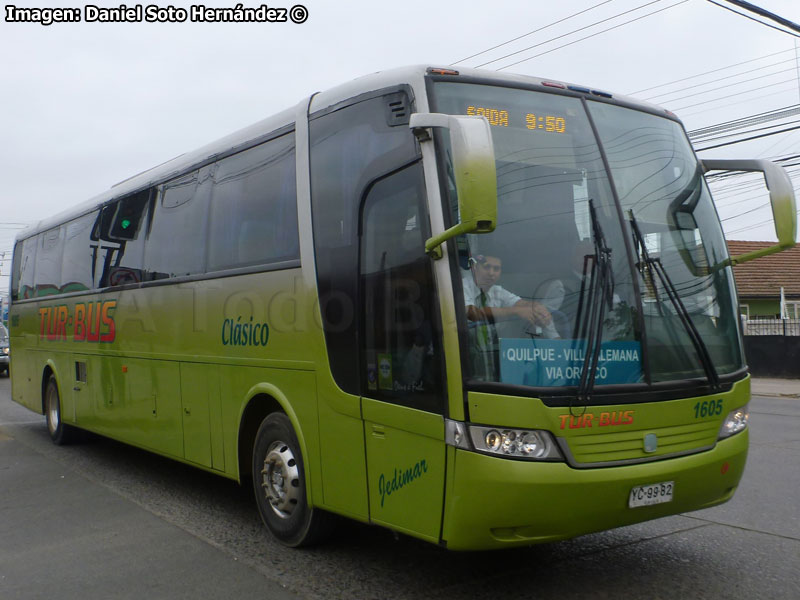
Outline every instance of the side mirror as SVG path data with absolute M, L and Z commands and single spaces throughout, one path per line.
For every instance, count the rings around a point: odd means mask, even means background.
M 416 130 L 432 127 L 441 127 L 449 129 L 452 153 L 452 163 L 458 200 L 460 223 L 436 235 L 426 241 L 425 248 L 427 253 L 439 259 L 442 255 L 440 246 L 448 240 L 459 235 L 470 233 L 489 233 L 495 229 L 497 220 L 497 181 L 494 151 L 489 122 L 482 116 L 459 116 L 435 113 L 416 113 L 411 115 L 409 127 Z
M 730 258 L 727 264 L 731 266 L 775 253 L 795 245 L 795 241 L 797 230 L 797 212 L 795 196 L 792 184 L 785 170 L 771 161 L 760 159 L 743 160 L 729 159 L 706 159 L 701 161 L 705 172 L 713 170 L 756 171 L 763 172 L 770 197 L 778 244 L 767 248 Z

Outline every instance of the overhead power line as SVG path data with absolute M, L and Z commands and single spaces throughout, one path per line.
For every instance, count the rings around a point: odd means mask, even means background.
M 747 136 L 760 131 L 765 131 L 794 124 L 800 121 L 790 119 L 800 114 L 800 104 L 796 104 L 750 116 L 720 123 L 689 131 L 688 136 L 695 147 L 706 144 L 705 149 L 710 149 L 709 143 L 738 136 L 740 138 L 735 143 L 752 139 Z M 782 121 L 763 127 L 757 127 L 772 121 Z M 772 133 L 785 133 L 786 129 Z
M 779 127 L 783 127 L 787 125 L 792 125 L 796 123 L 800 123 L 800 120 L 795 120 L 787 122 L 747 130 L 740 133 L 731 133 L 719 135 L 715 137 L 704 139 L 706 143 L 743 135 L 747 135 L 761 131 L 765 131 Z M 753 139 L 756 137 L 764 137 L 762 136 L 756 136 L 754 137 L 748 137 L 737 140 L 732 143 L 737 143 Z M 791 130 L 789 129 L 785 129 L 772 133 L 781 133 Z
M 684 98 L 674 98 L 667 100 L 657 100 L 660 98 L 685 91 L 705 86 L 751 73 L 760 72 L 767 68 L 789 63 L 795 63 L 796 59 L 792 58 L 786 60 L 755 68 L 696 84 L 655 95 L 644 99 L 645 101 L 660 102 L 674 101 Z M 745 80 L 703 91 L 692 94 L 692 96 L 710 92 L 715 90 L 733 86 L 746 82 L 769 77 L 778 74 L 797 70 L 794 66 L 791 68 L 755 77 Z
M 665 11 L 678 6 L 689 1 L 687 0 L 682 0 L 674 4 L 630 20 L 581 38 L 546 51 L 520 60 L 501 67 L 497 70 L 502 70 L 533 59 L 574 44 L 591 38 L 643 19 Z
M 795 83 L 794 87 L 784 88 L 779 88 L 775 91 L 764 93 L 758 96 L 758 101 L 763 101 L 773 97 L 790 95 L 794 98 L 797 92 Z M 712 104 L 712 106 L 690 112 L 686 112 L 688 107 L 684 107 L 679 109 L 671 109 L 683 119 L 701 114 L 719 110 L 719 108 L 714 106 L 713 103 L 702 103 L 705 104 Z M 732 101 L 727 96 L 719 99 L 725 101 L 724 106 L 726 109 L 737 105 L 746 104 L 752 104 L 753 98 L 744 98 Z
M 769 78 L 781 74 L 796 71 L 795 67 L 790 68 L 754 77 L 749 79 L 715 87 L 707 90 L 701 91 L 675 98 L 658 100 L 658 103 L 662 104 L 668 102 L 675 102 L 720 90 L 737 86 L 754 81 Z M 691 86 L 696 87 L 713 83 L 708 81 L 707 84 L 698 84 L 698 86 Z M 670 93 L 678 93 L 682 90 L 678 90 Z M 650 98 L 646 101 L 652 101 L 654 98 Z M 787 80 L 781 83 L 794 80 Z M 664 96 L 669 95 L 669 94 L 664 94 Z
M 772 218 L 734 230 L 726 232 L 726 237 L 731 235 L 735 233 L 739 233 L 745 231 L 751 230 L 767 224 L 773 223 L 773 219 Z M 797 214 L 800 214 L 799 210 Z
M 766 137 L 800 129 L 799 125 L 794 127 L 786 128 L 778 131 L 757 135 L 733 141 L 697 149 L 697 152 L 713 149 L 736 144 Z
M 631 9 L 593 23 L 586 26 L 575 29 L 566 33 L 522 49 L 491 60 L 477 65 L 476 68 L 482 67 L 505 59 L 552 42 L 569 36 L 584 30 L 590 29 L 595 26 L 612 20 L 620 16 L 634 12 L 647 6 L 663 1 L 661 0 L 651 0 L 651 1 Z
M 635 95 L 671 85 L 722 71 L 761 60 L 790 52 L 794 52 L 794 49 L 790 49 L 781 51 L 769 54 L 756 58 L 715 69 L 676 80 L 632 92 L 627 95 Z
M 757 206 L 753 208 L 740 213 L 738 213 L 732 216 L 720 219 L 721 222 L 729 221 L 751 213 L 757 211 L 770 205 L 770 201 L 765 203 Z
M 751 88 L 734 94 L 730 94 L 723 96 L 681 107 L 669 109 L 676 113 L 690 108 L 724 100 L 729 104 L 730 99 L 739 96 L 753 92 L 758 92 L 764 95 L 764 86 L 759 86 L 761 87 Z M 796 84 L 796 79 L 789 79 L 777 82 L 771 84 L 769 89 L 776 89 L 777 86 L 789 83 Z
M 603 5 L 606 4 L 614 0 L 606 0 L 581 11 L 580 11 L 556 21 L 534 30 L 496 45 L 492 47 L 451 63 L 454 65 L 487 53 L 539 32 L 549 28 L 553 26 L 590 11 Z
M 784 119 L 800 113 L 800 104 L 796 104 L 765 112 L 700 128 L 693 130 L 687 132 L 692 141 L 696 141 L 705 136 L 731 131 L 774 120 Z

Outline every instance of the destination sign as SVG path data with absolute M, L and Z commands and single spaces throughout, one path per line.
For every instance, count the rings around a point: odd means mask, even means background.
M 501 381 L 505 383 L 538 387 L 571 386 L 578 385 L 582 374 L 585 357 L 585 340 L 544 339 L 532 338 L 502 338 L 500 342 L 500 369 Z M 641 380 L 641 344 L 635 341 L 609 341 L 601 344 L 595 378 L 596 385 L 635 383 Z
M 530 112 L 510 112 L 505 109 L 495 107 L 475 106 L 467 106 L 466 114 L 473 116 L 485 116 L 490 125 L 500 127 L 516 127 L 523 128 L 533 131 L 537 131 L 564 134 L 567 129 L 567 121 L 565 117 L 556 115 Z

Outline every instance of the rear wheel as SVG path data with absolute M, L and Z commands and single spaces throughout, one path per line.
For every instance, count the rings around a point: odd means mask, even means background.
M 261 518 L 272 534 L 280 541 L 290 547 L 306 546 L 322 541 L 330 532 L 332 525 L 332 515 L 319 509 L 308 507 L 304 465 L 296 435 L 289 419 L 283 413 L 272 413 L 264 419 L 257 433 L 254 446 L 252 472 L 255 495 Z
M 72 427 L 63 423 L 61 416 L 60 396 L 59 394 L 58 385 L 54 376 L 50 374 L 45 393 L 45 412 L 47 425 L 50 436 L 53 442 L 57 445 L 62 445 L 71 443 L 76 440 L 77 435 L 77 431 Z

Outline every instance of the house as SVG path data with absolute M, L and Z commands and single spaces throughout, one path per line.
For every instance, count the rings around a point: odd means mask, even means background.
M 733 269 L 739 297 L 740 312 L 748 319 L 763 318 L 780 318 L 781 286 L 784 291 L 788 319 L 800 319 L 800 244 L 784 251 L 737 265 Z M 735 256 L 772 246 L 776 242 L 745 241 L 727 240 L 730 256 Z

